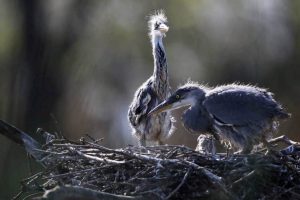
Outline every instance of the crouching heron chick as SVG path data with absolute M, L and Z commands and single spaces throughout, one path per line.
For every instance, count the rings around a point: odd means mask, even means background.
M 197 151 L 203 154 L 208 155 L 214 155 L 216 154 L 215 139 L 211 136 L 202 134 L 201 133 L 197 139 L 197 145 L 195 151 Z
M 128 118 L 134 134 L 139 140 L 140 146 L 145 146 L 147 141 L 154 141 L 161 145 L 171 134 L 173 129 L 172 117 L 169 112 L 155 114 L 147 118 L 147 113 L 168 97 L 170 96 L 170 88 L 168 74 L 166 55 L 163 43 L 163 39 L 169 28 L 166 24 L 167 23 L 167 19 L 165 15 L 162 11 L 159 11 L 150 17 L 149 24 L 149 35 L 151 40 L 154 63 L 154 70 L 153 75 L 140 86 L 137 90 L 128 111 Z
M 188 106 L 182 117 L 183 126 L 192 133 L 210 133 L 222 141 L 230 143 L 235 148 L 241 151 L 241 153 L 250 153 L 254 145 L 261 142 L 268 145 L 267 140 L 277 128 L 280 120 L 288 118 L 291 115 L 284 111 L 281 105 L 275 101 L 272 94 L 265 89 L 260 88 L 248 85 L 232 84 L 211 88 L 205 87 L 195 83 L 188 83 L 179 88 L 176 92 L 150 112 L 149 115 L 155 114 L 179 108 L 184 106 Z

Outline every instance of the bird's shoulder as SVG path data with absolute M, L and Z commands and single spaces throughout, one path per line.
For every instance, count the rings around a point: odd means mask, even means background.
M 153 87 L 153 79 L 152 77 L 150 78 L 139 87 L 135 94 L 135 98 L 139 99 L 141 98 L 145 99 L 143 98 L 150 98 L 146 96 L 151 96 L 155 95 Z

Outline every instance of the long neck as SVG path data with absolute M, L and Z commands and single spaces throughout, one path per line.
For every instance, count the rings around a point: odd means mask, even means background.
M 152 43 L 154 62 L 154 71 L 153 75 L 154 79 L 154 86 L 159 97 L 164 98 L 166 98 L 169 92 L 169 86 L 168 73 L 166 55 L 161 36 L 153 36 Z
M 207 117 L 207 114 L 203 109 L 201 105 L 193 105 L 183 113 L 182 117 L 182 121 L 184 125 L 185 128 L 193 132 L 205 133 L 206 132 L 211 129 L 210 128 L 211 124 L 210 119 L 211 118 Z

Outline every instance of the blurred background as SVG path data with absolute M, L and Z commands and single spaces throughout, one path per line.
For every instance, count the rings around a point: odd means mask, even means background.
M 131 135 L 127 119 L 127 110 L 136 89 L 152 74 L 153 68 L 152 52 L 147 32 L 147 16 L 157 9 L 165 9 L 169 22 L 170 29 L 164 41 L 168 59 L 170 80 L 173 90 L 188 79 L 212 86 L 234 82 L 247 83 L 270 89 L 275 94 L 275 98 L 292 114 L 292 118 L 282 123 L 278 134 L 286 134 L 291 138 L 299 141 L 300 93 L 300 1 L 264 0 L 241 1 L 237 0 L 193 0 L 189 1 L 171 0 L 164 1 L 156 0 L 149 1 L 131 0 L 56 0 L 48 1 L 26 0 L 0 0 L 0 118 L 37 137 L 36 129 L 40 127 L 50 132 L 61 132 L 68 138 L 77 140 L 86 133 L 96 138 L 104 138 L 102 144 L 108 147 L 115 148 L 123 147 L 129 144 L 135 145 L 136 141 Z M 10 198 L 18 192 L 20 180 L 30 175 L 29 164 L 24 150 L 0 135 L 0 199 Z M 177 130 L 167 143 L 172 144 L 184 144 L 194 148 L 198 137 L 187 133 L 182 127 L 181 123 L 177 123 Z M 174 114 L 179 122 L 181 110 Z

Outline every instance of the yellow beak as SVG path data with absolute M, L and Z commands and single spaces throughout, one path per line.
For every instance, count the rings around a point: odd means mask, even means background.
M 148 113 L 148 116 L 155 114 L 158 114 L 165 111 L 170 110 L 168 109 L 172 108 L 172 104 L 168 103 L 170 102 L 165 101 L 163 102 L 157 106 Z
M 163 33 L 164 33 L 168 32 L 169 28 L 167 25 L 163 24 L 159 25 L 159 28 L 158 29 Z

